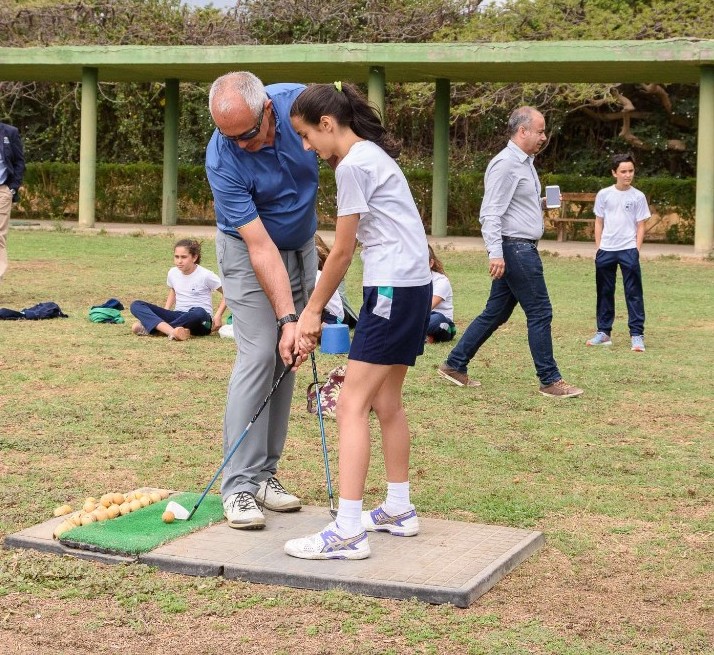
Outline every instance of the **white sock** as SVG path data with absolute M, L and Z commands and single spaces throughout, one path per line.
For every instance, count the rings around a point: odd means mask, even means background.
M 411 510 L 409 485 L 409 481 L 398 483 L 388 482 L 387 497 L 383 506 L 385 511 L 392 517 Z
M 362 499 L 358 500 L 348 500 L 339 497 L 338 512 L 336 520 L 336 525 L 340 533 L 345 537 L 350 537 L 361 533 L 364 529 L 361 522 L 361 515 L 363 503 Z

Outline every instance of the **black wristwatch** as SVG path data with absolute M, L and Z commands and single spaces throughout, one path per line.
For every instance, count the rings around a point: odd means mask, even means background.
M 280 330 L 285 324 L 294 322 L 298 322 L 299 318 L 296 314 L 288 314 L 277 320 L 277 329 Z

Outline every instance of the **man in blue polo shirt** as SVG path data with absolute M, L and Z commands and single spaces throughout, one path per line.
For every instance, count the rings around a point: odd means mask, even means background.
M 224 457 L 255 413 L 285 365 L 293 360 L 294 332 L 298 314 L 303 308 L 303 283 L 311 293 L 316 276 L 317 258 L 314 239 L 317 223 L 315 204 L 319 173 L 315 154 L 304 149 L 288 118 L 292 103 L 305 87 L 297 84 L 275 84 L 264 87 L 260 80 L 249 72 L 234 72 L 218 78 L 210 89 L 209 106 L 216 128 L 206 150 L 206 172 L 214 197 L 217 228 L 216 242 L 218 265 L 227 306 L 233 312 L 233 323 L 238 352 L 228 389 L 223 438 Z M 240 529 L 262 529 L 266 524 L 261 508 L 284 512 L 300 510 L 300 499 L 285 490 L 275 475 L 285 442 L 295 377 L 290 372 L 253 426 L 249 435 L 224 469 L 221 491 L 228 525 Z

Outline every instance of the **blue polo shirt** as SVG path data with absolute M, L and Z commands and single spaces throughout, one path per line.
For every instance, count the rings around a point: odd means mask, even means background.
M 318 167 L 315 153 L 304 150 L 301 139 L 290 125 L 289 111 L 295 98 L 305 89 L 305 85 L 281 83 L 267 86 L 266 91 L 272 101 L 276 124 L 274 145 L 261 148 L 258 152 L 247 152 L 215 130 L 206 150 L 206 172 L 213 193 L 217 226 L 221 231 L 232 236 L 237 236 L 236 230 L 259 217 L 274 243 L 280 250 L 296 250 L 312 238 L 317 228 L 316 201 L 318 182 Z

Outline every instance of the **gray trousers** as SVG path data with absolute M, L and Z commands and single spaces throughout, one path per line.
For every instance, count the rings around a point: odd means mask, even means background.
M 226 303 L 232 314 L 237 353 L 228 388 L 223 430 L 223 452 L 225 456 L 245 429 L 285 366 L 280 358 L 277 348 L 279 339 L 275 313 L 253 270 L 245 242 L 218 232 L 216 239 L 217 261 Z M 221 492 L 224 499 L 235 492 L 246 491 L 256 495 L 259 483 L 275 474 L 285 444 L 295 379 L 295 373 L 288 373 L 255 423 L 224 469 Z M 298 252 L 302 253 L 307 294 L 313 291 L 317 269 L 317 257 L 314 240 L 310 239 L 297 251 L 279 251 L 289 275 L 296 310 L 299 314 L 304 306 Z

